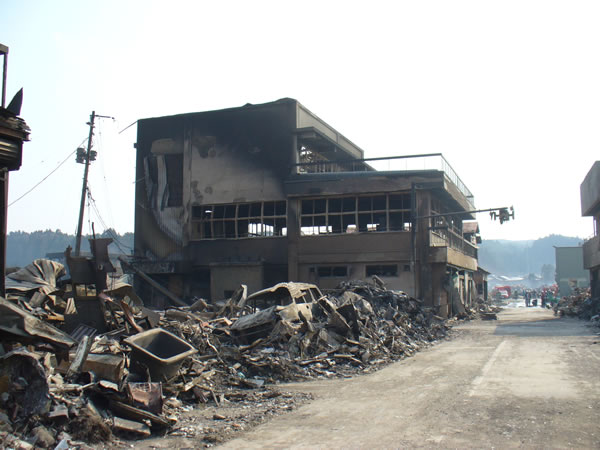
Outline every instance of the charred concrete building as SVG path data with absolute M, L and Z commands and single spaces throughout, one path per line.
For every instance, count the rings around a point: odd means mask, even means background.
M 475 218 L 464 211 L 474 210 L 473 196 L 441 154 L 365 159 L 364 151 L 295 100 L 283 99 L 270 103 L 213 111 L 139 120 L 138 124 L 135 220 L 135 265 L 181 298 L 199 296 L 216 300 L 228 297 L 243 282 L 251 293 L 282 281 L 305 281 L 328 289 L 347 279 L 369 279 L 375 274 L 385 281 L 388 287 L 405 291 L 439 308 L 440 315 L 449 313 L 453 303 L 468 301 L 476 292 L 472 274 L 477 270 L 477 246 L 472 234 L 463 235 L 462 220 Z M 157 303 L 161 300 L 149 286 L 141 287 L 148 302 Z M 457 215 L 442 215 L 451 212 L 463 212 Z
M 596 298 L 600 297 L 600 161 L 596 161 L 592 166 L 585 178 L 580 187 L 582 216 L 589 216 L 593 217 L 594 232 L 592 237 L 584 242 L 583 247 L 583 265 L 585 269 L 589 271 L 591 293 L 592 297 Z

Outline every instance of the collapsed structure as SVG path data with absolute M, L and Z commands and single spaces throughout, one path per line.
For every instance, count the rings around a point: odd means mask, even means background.
M 381 280 L 344 282 L 327 297 L 313 284 L 283 283 L 247 296 L 247 286 L 241 285 L 228 301 L 209 304 L 200 298 L 192 305 L 160 311 L 148 310 L 127 284 L 109 282 L 106 268 L 96 262 L 102 259 L 105 240 L 91 240 L 93 257 L 89 259 L 67 256 L 71 278 L 64 280 L 65 268 L 58 262 L 41 259 L 7 276 L 7 299 L 0 298 L 0 379 L 0 443 L 10 448 L 69 448 L 111 439 L 113 433 L 123 439 L 139 439 L 152 435 L 184 434 L 206 444 L 226 439 L 229 434 L 264 419 L 266 413 L 285 412 L 309 397 L 285 392 L 267 386 L 276 382 L 367 373 L 410 355 L 447 335 L 448 323 L 419 301 L 401 292 L 387 290 Z M 184 415 L 198 404 L 211 407 L 215 413 L 205 417 Z M 228 411 L 227 403 L 252 406 L 245 414 Z M 88 271 L 95 275 L 96 283 L 78 285 Z
M 241 282 L 252 292 L 287 280 L 314 283 L 327 290 L 346 280 L 380 277 L 392 289 L 400 289 L 434 307 L 439 315 L 446 316 L 470 303 L 478 293 L 472 277 L 477 268 L 477 234 L 463 234 L 462 219 L 475 219 L 469 212 L 475 208 L 472 194 L 440 153 L 365 159 L 364 151 L 295 100 L 286 98 L 270 103 L 213 111 L 139 120 L 138 124 L 135 215 L 135 266 L 182 299 L 197 296 L 217 300 L 229 297 Z M 140 295 L 154 306 L 164 306 L 165 296 L 138 277 L 135 285 Z

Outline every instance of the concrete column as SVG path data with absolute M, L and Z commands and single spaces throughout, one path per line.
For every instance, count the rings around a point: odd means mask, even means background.
M 298 259 L 300 231 L 299 216 L 300 200 L 296 199 L 288 199 L 287 208 L 287 230 L 288 252 L 288 281 L 296 281 L 299 279 L 298 266 Z

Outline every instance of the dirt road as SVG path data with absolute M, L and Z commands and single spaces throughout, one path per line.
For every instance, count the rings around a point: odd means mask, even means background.
M 583 322 L 573 319 L 555 319 L 551 311 L 538 308 L 509 308 L 499 315 L 499 321 L 474 321 L 457 326 L 454 338 L 373 374 L 344 380 L 331 380 L 285 385 L 282 389 L 313 393 L 315 400 L 290 413 L 279 416 L 225 444 L 222 448 L 490 448 L 600 448 L 600 337 Z

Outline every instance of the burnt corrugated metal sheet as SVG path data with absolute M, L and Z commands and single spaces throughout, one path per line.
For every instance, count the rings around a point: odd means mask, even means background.
M 4 108 L 0 108 L 0 166 L 8 168 L 8 170 L 17 170 L 20 168 L 22 159 L 22 143 L 29 140 L 29 128 L 23 119 L 16 116 Z
M 0 166 L 6 167 L 10 170 L 16 170 L 20 167 L 21 163 L 22 155 L 22 146 L 21 142 L 10 140 L 0 135 Z

